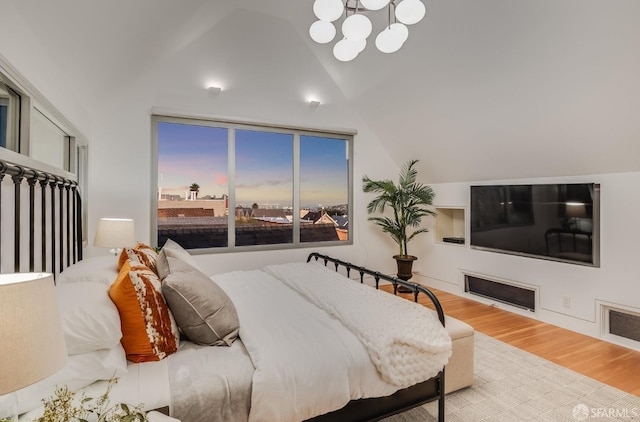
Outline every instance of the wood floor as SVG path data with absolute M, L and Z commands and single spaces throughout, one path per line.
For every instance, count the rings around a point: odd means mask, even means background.
M 490 336 L 599 381 L 624 391 L 640 396 L 640 352 L 635 351 L 587 336 L 458 296 L 435 289 L 431 289 L 439 299 L 446 314 L 463 321 L 474 327 L 476 331 Z M 421 294 L 421 304 L 427 305 L 428 299 Z M 402 295 L 412 300 L 412 294 Z M 388 289 L 388 285 L 380 288 Z

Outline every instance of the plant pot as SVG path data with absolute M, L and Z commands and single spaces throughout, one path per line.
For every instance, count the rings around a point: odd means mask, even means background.
M 417 257 L 409 255 L 396 255 L 392 257 L 397 261 L 397 277 L 402 280 L 407 281 L 412 277 L 412 269 L 413 261 L 417 260 Z M 403 286 L 399 286 L 398 291 L 402 293 L 408 293 L 413 291 Z

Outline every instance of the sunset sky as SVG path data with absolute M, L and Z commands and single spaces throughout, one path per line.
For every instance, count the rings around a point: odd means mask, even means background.
M 161 122 L 158 126 L 158 183 L 163 193 L 183 195 L 192 183 L 200 185 L 199 197 L 210 195 L 219 197 L 223 194 L 228 194 L 228 129 L 212 127 Z M 269 205 L 287 207 L 292 205 L 293 155 L 293 138 L 292 134 L 241 130 L 237 129 L 236 134 L 236 193 L 238 205 L 251 206 L 254 202 L 264 206 Z M 300 157 L 301 207 L 328 206 L 347 203 L 348 187 L 348 162 L 346 158 L 346 140 L 300 136 Z

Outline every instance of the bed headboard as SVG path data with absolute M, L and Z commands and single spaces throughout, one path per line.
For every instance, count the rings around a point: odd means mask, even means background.
M 82 207 L 77 182 L 57 175 L 0 160 L 0 273 L 23 272 L 50 272 L 56 277 L 63 269 L 82 259 Z

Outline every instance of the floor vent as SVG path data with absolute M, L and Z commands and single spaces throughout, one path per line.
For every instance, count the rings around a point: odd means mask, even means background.
M 491 299 L 531 311 L 535 313 L 535 290 L 495 281 L 472 276 L 467 274 L 465 277 L 465 292 Z
M 638 342 L 640 342 L 640 315 L 617 309 L 607 308 L 608 314 L 608 328 L 609 334 L 621 337 Z

